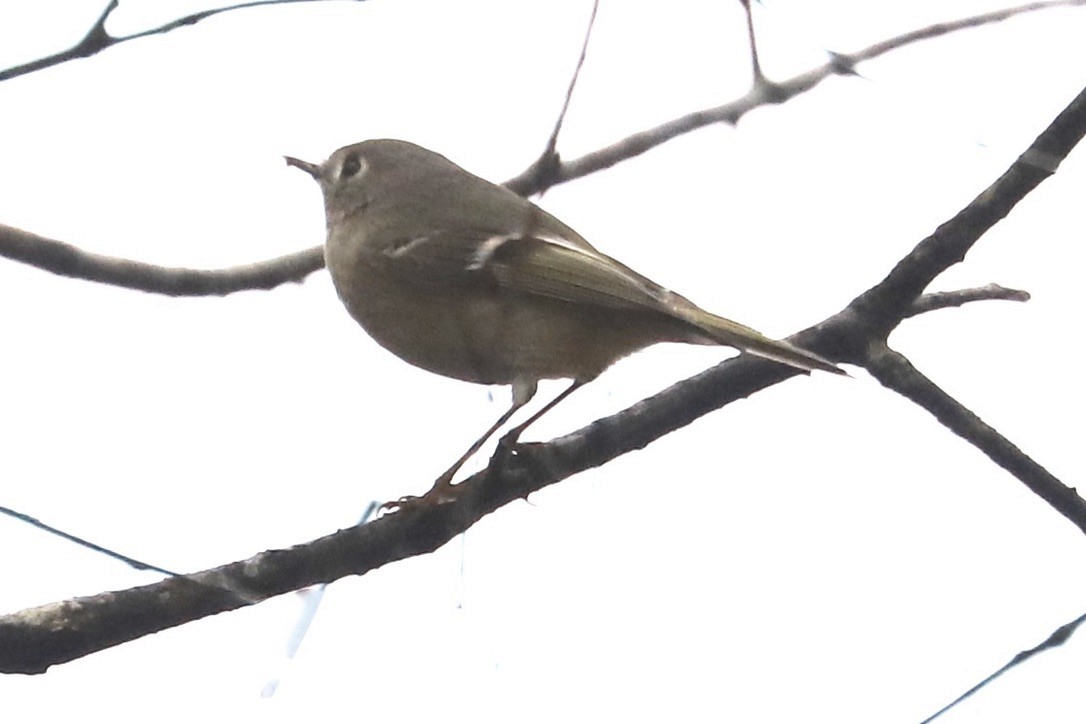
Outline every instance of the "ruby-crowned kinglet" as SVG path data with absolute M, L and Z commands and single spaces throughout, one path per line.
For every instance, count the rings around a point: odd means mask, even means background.
M 503 439 L 511 443 L 533 422 L 580 386 L 596 378 L 615 361 L 658 342 L 726 345 L 804 370 L 843 371 L 822 357 L 705 311 L 599 251 L 564 223 L 508 189 L 473 175 L 437 153 L 400 140 L 371 140 L 338 149 L 320 166 L 287 156 L 287 163 L 305 171 L 319 183 L 324 197 L 327 225 L 325 257 L 337 293 L 353 318 L 381 345 L 409 363 L 438 374 L 476 383 L 513 386 L 512 406 L 435 484 L 433 494 L 447 493 L 456 472 L 513 414 L 533 397 L 540 379 L 564 378 L 573 380 L 568 388 Z

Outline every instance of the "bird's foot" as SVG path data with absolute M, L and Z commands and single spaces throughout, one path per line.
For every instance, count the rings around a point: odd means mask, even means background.
M 378 513 L 382 514 L 397 511 L 404 511 L 434 505 L 441 505 L 453 502 L 457 499 L 459 493 L 458 486 L 453 485 L 444 475 L 439 478 L 428 492 L 421 496 L 404 496 L 395 501 L 386 502 L 380 506 Z
M 519 442 L 520 430 L 514 429 L 504 435 L 500 438 L 494 452 L 503 456 L 515 455 L 520 444 Z
M 494 471 L 502 469 L 507 461 L 511 458 L 515 458 L 519 445 L 515 431 L 514 431 L 499 438 L 488 464 L 488 471 Z

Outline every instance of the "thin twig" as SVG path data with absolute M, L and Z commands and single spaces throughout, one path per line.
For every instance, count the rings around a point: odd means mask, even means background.
M 907 318 L 937 310 L 962 306 L 974 302 L 996 300 L 1023 302 L 1029 301 L 1031 297 L 1027 291 L 1007 288 L 994 283 L 979 287 L 943 292 L 926 293 L 914 300 L 904 315 Z
M 1060 646 L 1067 642 L 1076 631 L 1086 620 L 1086 612 L 1073 620 L 1056 629 L 1045 641 L 1035 647 L 1018 653 L 1010 661 L 931 716 L 924 720 L 921 724 L 928 724 L 978 692 L 1004 674 L 1035 656 L 1046 651 Z
M 634 134 L 579 158 L 562 162 L 556 172 L 555 184 L 583 177 L 631 159 L 683 134 L 717 123 L 733 124 L 752 110 L 773 103 L 782 103 L 813 88 L 829 77 L 854 74 L 855 66 L 912 43 L 944 36 L 953 32 L 998 22 L 1033 11 L 1086 4 L 1086 0 L 1054 0 L 1050 2 L 1037 2 L 1003 10 L 925 27 L 881 42 L 851 54 L 834 54 L 828 63 L 784 81 L 772 83 L 773 93 L 766 93 L 763 87 L 754 87 L 744 96 L 723 105 L 691 113 L 652 128 Z M 506 183 L 508 187 L 524 196 L 538 192 L 531 167 Z
M 599 6 L 599 0 L 594 0 L 579 57 L 567 89 L 563 104 L 545 148 L 539 158 L 533 163 L 532 168 L 536 178 L 536 184 L 539 194 L 544 193 L 555 181 L 557 169 L 561 163 L 557 150 L 558 137 L 567 114 L 580 73 L 585 61 L 588 47 L 594 26 Z
M 111 0 L 99 17 L 80 41 L 68 49 L 23 64 L 0 70 L 0 82 L 75 60 L 92 56 L 118 44 L 153 35 L 163 34 L 184 26 L 190 26 L 213 16 L 233 11 L 269 5 L 281 5 L 314 2 L 326 2 L 331 0 L 259 0 L 200 11 L 181 17 L 158 26 L 124 36 L 112 36 L 105 28 L 106 22 L 119 5 L 118 0 Z M 348 0 L 359 3 L 365 0 Z
M 22 230 L 0 225 L 0 255 L 61 275 L 155 293 L 177 296 L 219 295 L 250 289 L 270 289 L 280 284 L 299 281 L 323 266 L 322 247 L 314 247 L 289 255 L 240 267 L 216 270 L 198 270 L 166 267 L 85 252 L 67 243 L 44 238 Z M 772 101 L 766 93 L 751 93 L 726 105 L 689 114 L 652 129 L 640 132 L 579 158 L 563 162 L 555 156 L 552 178 L 537 169 L 544 157 L 504 185 L 525 196 L 541 192 L 547 186 L 562 183 L 605 169 L 641 154 L 679 135 L 716 122 L 736 120 L 751 109 Z M 814 87 L 827 76 L 848 74 L 855 64 L 917 41 L 1003 20 L 1024 13 L 1051 8 L 1086 4 L 1086 0 L 1054 0 L 1050 2 L 1039 2 L 929 27 L 882 42 L 856 54 L 835 56 L 832 62 L 775 86 L 786 88 L 789 98 Z M 249 6 L 240 5 L 207 12 L 212 13 Z M 299 2 L 321 0 L 292 0 Z
M 287 550 L 265 552 L 253 558 L 181 578 L 170 578 L 157 584 L 51 604 L 0 617 L 0 672 L 32 673 L 141 636 L 293 590 L 367 572 L 390 562 L 431 552 L 505 504 L 647 444 L 713 410 L 798 374 L 782 365 L 741 355 L 610 417 L 548 443 L 520 445 L 512 454 L 497 453 L 488 468 L 460 484 L 455 501 L 442 505 L 413 507 Z M 989 455 L 1085 531 L 1086 502 L 970 413 L 956 409 L 931 382 L 906 368 L 907 360 L 885 347 L 886 315 L 897 314 L 899 322 L 917 295 L 908 284 L 891 287 L 909 295 L 903 302 L 881 294 L 861 295 L 838 314 L 789 338 L 792 342 L 831 359 L 866 363 L 885 385 L 912 399 L 916 398 L 954 431 Z M 1035 167 L 1043 157 L 1045 169 L 1054 169 L 1086 131 L 1086 92 L 1085 88 L 987 193 L 1001 199 L 980 198 L 940 228 L 940 234 L 919 244 L 895 269 L 888 279 L 914 266 L 912 279 L 936 275 L 963 258 L 959 238 L 971 235 L 978 216 L 969 209 L 1010 208 L 1037 186 L 1016 181 L 1011 171 Z M 245 590 L 248 600 L 228 593 Z M 945 247 L 959 251 L 958 256 L 943 253 Z M 872 288 L 885 290 L 885 281 Z
M 750 0 L 739 0 L 745 12 L 752 69 L 752 81 L 754 85 L 760 85 L 767 82 L 761 67 L 758 53 Z
M 137 570 L 158 572 L 168 576 L 180 575 L 170 570 L 138 560 L 59 529 L 44 523 L 39 519 L 0 505 L 0 513 L 19 520 L 58 537 L 122 562 Z

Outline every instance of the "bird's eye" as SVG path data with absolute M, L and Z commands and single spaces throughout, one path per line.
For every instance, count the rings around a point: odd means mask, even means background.
M 349 178 L 355 176 L 361 171 L 362 167 L 361 161 L 357 155 L 352 154 L 346 157 L 343 162 L 341 167 L 340 178 Z

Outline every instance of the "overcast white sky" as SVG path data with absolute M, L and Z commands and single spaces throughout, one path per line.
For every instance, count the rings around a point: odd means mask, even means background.
M 793 380 L 711 415 L 639 452 L 503 509 L 436 554 L 331 585 L 306 643 L 290 666 L 281 654 L 301 603 L 294 595 L 155 635 L 32 677 L 0 677 L 4 710 L 45 721 L 107 710 L 118 722 L 174 714 L 291 722 L 303 715 L 454 721 L 595 720 L 917 722 L 1086 608 L 1083 535 L 1019 484 L 917 409 L 859 372 L 853 381 L 822 375 Z M 0 221 L 97 251 L 164 264 L 210 267 L 255 261 L 320 243 L 324 219 L 316 186 L 281 161 L 286 153 L 318 162 L 342 144 L 385 135 L 417 141 L 498 182 L 520 172 L 543 149 L 575 63 L 591 2 L 376 0 L 242 11 L 0 84 Z M 0 503 L 163 567 L 193 571 L 310 539 L 353 523 L 369 502 L 421 491 L 507 405 L 507 395 L 411 369 L 373 344 L 341 309 L 324 272 L 297 286 L 218 299 L 169 299 L 77 282 L 0 260 L 0 339 L 5 340 Z M 1086 9 L 1050 11 L 916 45 L 860 67 L 863 78 L 833 79 L 798 100 L 681 138 L 620 167 L 549 191 L 541 203 L 603 249 L 709 309 L 781 337 L 837 311 L 1001 173 L 1082 87 Z M 997 282 L 1033 293 L 1029 304 L 991 302 L 911 319 L 891 339 L 917 366 L 1070 485 L 1080 484 L 1083 389 L 1078 350 L 1086 149 L 1077 149 L 1063 167 L 935 286 L 940 290 Z M 738 2 L 603 2 L 592 47 L 558 147 L 567 158 L 744 92 L 750 74 Z M 849 51 L 932 22 L 1004 7 L 999 2 L 766 2 L 756 10 L 766 72 L 779 79 L 823 62 L 826 50 Z M 9 519 L 0 519 L 0 612 L 154 580 Z M 1010 675 L 945 718 L 945 722 L 1082 721 L 1086 648 L 1081 636 Z M 531 430 L 533 440 L 573 430 L 725 358 L 725 349 L 656 348 L 621 363 Z M 84 33 L 105 2 L 8 2 L 0 10 L 0 68 L 59 50 Z M 194 2 L 123 2 L 108 29 L 127 33 L 202 7 Z M 275 697 L 259 697 L 269 678 L 282 677 Z

